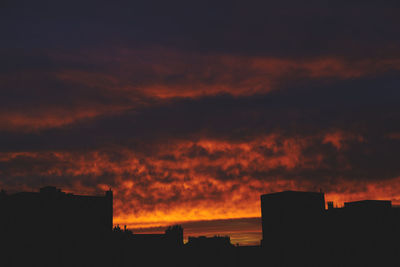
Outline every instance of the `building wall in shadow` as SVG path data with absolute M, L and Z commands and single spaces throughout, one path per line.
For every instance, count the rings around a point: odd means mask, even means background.
M 39 192 L 23 192 L 9 195 L 3 192 L 0 198 L 0 208 L 1 220 L 0 234 L 3 241 L 4 255 L 3 259 L 10 264 L 16 266 L 31 266 L 37 264 L 43 266 L 54 266 L 62 262 L 69 262 L 75 258 L 78 262 L 90 258 L 91 253 L 95 254 L 106 248 L 105 239 L 111 234 L 113 219 L 113 196 L 112 191 L 107 191 L 104 196 L 84 196 L 64 193 L 59 189 L 50 186 L 41 188 Z
M 322 226 L 325 207 L 324 193 L 292 191 L 285 191 L 283 192 L 261 195 L 262 226 L 263 234 L 262 245 L 268 253 L 269 257 L 269 262 L 273 264 L 283 263 L 289 266 L 298 262 L 312 262 L 314 259 L 313 255 L 318 252 L 322 236 L 323 227 Z
M 265 263 L 274 266 L 396 266 L 397 258 L 400 252 L 398 243 L 400 226 L 400 209 L 392 207 L 391 201 L 368 200 L 345 203 L 344 208 L 334 208 L 333 203 L 329 203 L 326 211 L 323 193 L 286 191 L 261 196 L 262 224 L 263 236 L 262 245 Z

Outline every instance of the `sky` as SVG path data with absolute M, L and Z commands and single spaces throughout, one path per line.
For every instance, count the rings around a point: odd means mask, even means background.
M 182 222 L 186 235 L 230 235 L 233 243 L 256 244 L 260 241 L 260 194 L 287 190 L 324 191 L 326 200 L 341 205 L 347 201 L 367 199 L 384 199 L 400 205 L 400 30 L 400 1 L 320 1 L 160 1 L 35 1 L 3 0 L 0 7 L 0 187 L 9 192 L 34 191 L 45 185 L 53 185 L 77 194 L 102 194 L 111 187 L 114 193 L 114 224 L 124 225 L 136 232 L 161 231 L 167 225 Z

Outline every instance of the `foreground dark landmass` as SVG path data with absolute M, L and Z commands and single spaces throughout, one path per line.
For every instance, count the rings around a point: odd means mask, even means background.
M 143 266 L 333 266 L 398 266 L 400 227 L 400 209 L 392 206 L 391 201 L 369 200 L 345 203 L 344 207 L 336 208 L 330 202 L 325 210 L 324 193 L 290 191 L 261 195 L 263 239 L 260 246 L 233 246 L 228 236 L 200 237 L 189 237 L 188 243 L 183 243 L 183 228 L 178 225 L 168 227 L 163 234 L 136 234 L 125 228 L 113 227 L 113 194 L 111 190 L 107 191 L 104 196 L 82 196 L 65 193 L 54 187 L 46 187 L 37 192 L 23 192 L 10 195 L 3 191 L 0 195 L 1 266 L 8 266 Z

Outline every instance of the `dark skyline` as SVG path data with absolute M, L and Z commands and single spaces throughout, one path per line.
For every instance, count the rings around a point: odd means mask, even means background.
M 120 1 L 116 4 L 105 1 L 5 1 L 0 3 L 0 187 L 10 192 L 29 191 L 47 185 L 55 185 L 70 193 L 95 194 L 112 188 L 114 193 L 114 223 L 134 228 L 163 227 L 174 223 L 193 224 L 193 233 L 211 233 L 223 221 L 231 223 L 232 230 L 244 244 L 257 243 L 261 238 L 259 195 L 283 190 L 324 191 L 326 200 L 340 204 L 365 199 L 391 200 L 394 205 L 400 205 L 400 173 L 399 160 L 400 140 L 400 22 L 398 1 L 248 1 Z
M 399 238 L 400 207 L 392 207 L 391 201 L 379 200 L 369 200 L 345 202 L 343 207 L 335 207 L 331 201 L 325 208 L 325 196 L 323 192 L 284 191 L 261 195 L 260 202 L 262 213 L 262 239 L 260 244 L 248 246 L 233 244 L 230 236 L 218 234 L 211 237 L 187 235 L 187 242 L 184 241 L 185 225 L 171 225 L 164 228 L 162 233 L 144 233 L 133 232 L 125 226 L 113 225 L 113 192 L 109 190 L 100 195 L 92 196 L 67 193 L 56 187 L 49 186 L 41 188 L 38 192 L 19 192 L 14 194 L 0 193 L 0 233 L 2 237 L 2 262 L 8 266 L 40 265 L 45 266 L 86 266 L 91 264 L 97 266 L 238 266 L 379 266 L 396 266 L 400 247 L 395 244 Z M 232 230 L 226 223 L 222 228 L 226 231 Z

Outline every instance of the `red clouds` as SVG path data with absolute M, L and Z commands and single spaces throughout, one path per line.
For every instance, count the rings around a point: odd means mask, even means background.
M 7 101 L 7 108 L 0 109 L 0 125 L 3 130 L 16 131 L 34 131 L 67 125 L 83 119 L 89 119 L 98 116 L 113 114 L 178 98 L 198 98 L 223 94 L 228 94 L 237 97 L 263 94 L 282 89 L 305 80 L 343 80 L 378 74 L 400 69 L 400 59 L 370 59 L 348 60 L 344 58 L 327 57 L 298 59 L 210 54 L 199 54 L 156 48 L 144 50 L 115 49 L 112 53 L 96 50 L 83 52 L 79 55 L 55 53 L 49 57 L 60 66 L 55 69 L 40 72 L 27 69 L 2 77 L 3 83 L 11 93 L 3 92 L 3 102 Z M 13 102 L 22 97 L 27 99 L 26 103 L 17 104 Z M 77 68 L 71 67 L 79 65 L 84 67 Z
M 206 2 L 199 4 L 131 2 L 114 6 L 99 0 L 95 3 L 67 4 L 11 3 L 4 8 L 1 49 L 0 84 L 0 186 L 7 190 L 35 190 L 42 185 L 55 185 L 74 193 L 101 193 L 110 186 L 115 190 L 115 222 L 133 227 L 164 225 L 179 221 L 191 221 L 259 217 L 259 194 L 290 189 L 301 190 L 326 191 L 327 199 L 339 202 L 367 198 L 385 198 L 399 204 L 398 178 L 400 174 L 398 161 L 400 113 L 399 74 L 400 69 L 398 7 L 391 1 L 337 4 L 327 7 L 324 3 L 308 5 L 300 2 L 274 3 L 259 1 L 250 5 L 213 2 L 211 8 Z M 253 225 L 244 227 L 249 235 L 236 238 L 246 242 L 257 232 Z M 208 233 L 216 232 L 207 226 Z M 238 229 L 229 228 L 236 234 Z
M 54 60 L 65 62 L 84 62 L 98 67 L 84 69 L 60 68 L 49 72 L 36 74 L 43 79 L 21 73 L 24 84 L 9 82 L 20 93 L 26 92 L 30 99 L 22 106 L 10 101 L 8 108 L 0 109 L 0 122 L 3 132 L 13 133 L 9 139 L 21 147 L 21 141 L 13 141 L 14 135 L 30 140 L 37 138 L 43 143 L 39 148 L 23 146 L 16 151 L 9 149 L 0 155 L 0 186 L 10 190 L 32 190 L 47 184 L 54 184 L 68 191 L 79 193 L 98 193 L 112 187 L 115 193 L 115 224 L 127 224 L 131 228 L 160 226 L 180 222 L 260 217 L 259 196 L 264 193 L 285 190 L 323 190 L 327 192 L 326 200 L 332 200 L 340 205 L 345 201 L 367 198 L 389 199 L 399 203 L 400 191 L 393 186 L 399 180 L 390 172 L 383 181 L 378 179 L 379 171 L 362 171 L 363 166 L 374 166 L 358 161 L 355 153 L 371 153 L 365 150 L 369 141 L 364 135 L 369 133 L 331 126 L 315 131 L 307 130 L 308 112 L 304 116 L 300 109 L 259 110 L 274 105 L 274 101 L 268 101 L 254 109 L 240 99 L 255 99 L 260 95 L 272 95 L 282 91 L 290 95 L 292 83 L 316 80 L 326 85 L 332 80 L 345 81 L 400 68 L 399 60 L 373 60 L 350 61 L 328 57 L 311 59 L 288 59 L 218 55 L 187 54 L 162 50 L 140 51 L 122 50 L 116 54 L 99 56 L 90 52 L 78 58 L 56 56 Z M 199 105 L 199 110 L 192 110 L 183 102 L 184 111 L 179 107 L 180 99 L 190 99 L 191 104 L 214 98 L 222 102 L 212 107 Z M 250 235 L 236 238 L 245 243 L 258 234 L 259 229 L 243 229 Z M 237 102 L 244 107 L 227 106 L 221 94 L 229 95 L 228 100 Z M 277 98 L 284 106 L 286 101 L 302 104 L 299 99 Z M 233 131 L 226 131 L 223 126 L 229 121 Z M 5 96 L 12 100 L 22 96 L 11 94 Z M 293 130 L 288 131 L 281 125 L 289 125 Z M 397 140 L 396 135 L 390 134 L 388 139 Z M 259 123 L 247 124 L 268 116 Z M 318 129 L 318 124 L 312 124 L 311 129 Z M 275 121 L 276 125 L 268 126 L 269 121 Z M 30 146 L 37 141 L 26 141 Z M 36 86 L 42 89 L 35 91 Z
M 390 59 L 374 60 L 370 59 L 352 60 L 341 58 L 328 57 L 297 59 L 288 59 L 269 57 L 243 56 L 212 54 L 199 54 L 156 48 L 143 50 L 116 49 L 112 54 L 106 54 L 102 51 L 84 53 L 81 58 L 69 58 L 68 55 L 58 56 L 64 60 L 84 61 L 103 66 L 99 72 L 68 70 L 56 74 L 58 78 L 75 83 L 91 87 L 105 88 L 112 91 L 124 92 L 126 96 L 137 93 L 152 98 L 172 98 L 199 97 L 218 94 L 231 94 L 237 96 L 260 94 L 279 89 L 294 80 L 303 79 L 348 79 L 400 69 L 400 59 Z
M 325 154 L 306 155 L 304 151 L 315 145 L 314 139 L 319 139 L 322 144 L 330 141 L 337 149 L 340 142 L 339 137 L 349 135 L 343 132 L 303 139 L 297 138 L 287 138 L 277 135 L 262 136 L 249 142 L 237 142 L 206 139 L 195 141 L 175 141 L 158 145 L 148 153 L 116 147 L 111 149 L 85 152 L 57 152 L 3 153 L 1 157 L 2 170 L 0 174 L 3 178 L 8 176 L 10 180 L 2 182 L 2 186 L 10 188 L 11 180 L 15 181 L 14 189 L 21 189 L 19 180 L 30 183 L 22 188 L 33 188 L 48 183 L 59 185 L 68 191 L 79 193 L 98 193 L 112 187 L 115 193 L 114 214 L 116 224 L 125 224 L 133 228 L 165 225 L 178 222 L 255 217 L 260 216 L 259 196 L 264 193 L 285 190 L 323 190 L 327 192 L 327 201 L 332 200 L 339 204 L 347 201 L 367 198 L 390 199 L 397 203 L 400 198 L 400 191 L 392 184 L 399 183 L 399 179 L 367 182 L 360 180 L 351 181 L 340 177 L 308 177 L 300 172 L 320 172 L 324 167 Z M 342 169 L 351 168 L 344 158 Z M 38 178 L 28 181 L 24 180 L 29 176 Z

